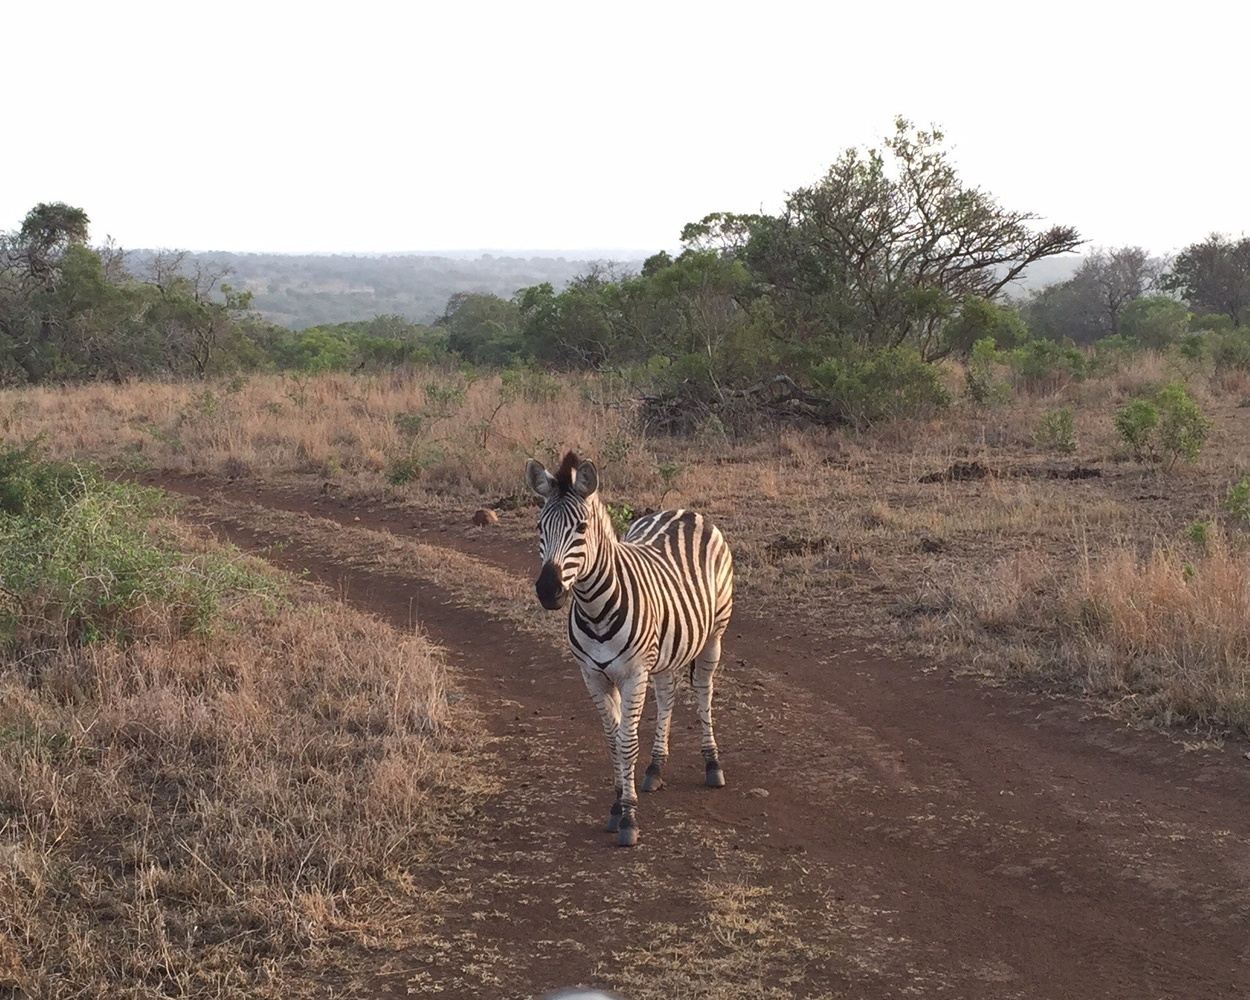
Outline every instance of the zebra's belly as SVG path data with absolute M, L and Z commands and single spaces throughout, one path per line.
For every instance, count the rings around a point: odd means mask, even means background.
M 604 639 L 573 626 L 569 630 L 570 646 L 575 656 L 584 666 L 603 670 L 616 680 L 626 677 L 643 665 L 652 672 L 683 668 L 691 663 L 702 649 L 710 634 L 710 624 L 698 623 L 692 630 L 680 636 L 667 635 L 640 642 L 632 642 L 620 634 Z

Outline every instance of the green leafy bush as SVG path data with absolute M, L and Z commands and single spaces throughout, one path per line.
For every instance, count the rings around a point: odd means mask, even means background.
M 8 448 L 0 452 L 0 493 L 5 498 L 0 518 L 0 642 L 10 653 L 25 655 L 107 639 L 126 642 L 150 634 L 208 632 L 224 596 L 239 590 L 268 590 L 264 581 L 220 556 L 199 556 L 188 553 L 152 522 L 161 509 L 158 493 L 108 481 L 89 471 L 40 461 L 33 448 Z
M 996 379 L 995 366 L 1002 362 L 994 339 L 988 337 L 977 341 L 971 349 L 965 372 L 965 390 L 968 397 L 977 405 L 988 405 L 1005 402 L 1010 397 L 1010 387 Z
M 1245 476 L 1231 487 L 1224 503 L 1225 508 L 1234 519 L 1245 523 L 1250 524 L 1250 476 Z
M 1159 413 L 1154 404 L 1147 399 L 1135 399 L 1119 410 L 1115 417 L 1115 427 L 1121 438 L 1140 462 L 1153 459 L 1152 443 L 1159 421 Z
M 827 398 L 834 418 L 861 428 L 886 419 L 929 415 L 950 406 L 950 394 L 940 380 L 937 368 L 923 360 L 918 352 L 908 348 L 899 347 L 872 353 L 854 354 L 827 359 L 813 367 L 811 374 L 820 394 Z
M 1142 349 L 1142 345 L 1136 340 L 1117 334 L 1101 338 L 1093 343 L 1093 353 L 1085 363 L 1085 375 L 1107 375 L 1120 370 L 1128 360 Z
M 1070 408 L 1066 407 L 1050 411 L 1043 415 L 1035 434 L 1036 441 L 1040 447 L 1063 454 L 1069 454 L 1075 452 L 1077 446 L 1073 413 Z
M 1084 378 L 1087 371 L 1086 358 L 1079 349 L 1055 341 L 1038 339 L 1032 341 L 1007 353 L 1006 357 L 1019 387 L 1029 392 L 1052 392 L 1071 382 Z
M 1196 461 L 1211 425 L 1183 384 L 1173 382 L 1159 390 L 1151 399 L 1141 398 L 1133 400 L 1116 414 L 1115 425 L 1121 437 L 1138 460 L 1160 463 L 1169 469 L 1182 459 L 1191 462 Z
M 632 506 L 626 503 L 617 503 L 607 502 L 606 507 L 616 533 L 623 536 L 635 518 L 636 514 Z
M 1029 340 L 1028 329 L 1018 312 L 1013 308 L 995 303 L 978 296 L 967 296 L 960 304 L 958 312 L 944 327 L 943 336 L 948 346 L 959 355 L 970 354 L 980 342 L 987 340 L 997 349 L 1011 349 Z
M 98 476 L 91 470 L 70 464 L 39 461 L 37 443 L 0 449 L 0 511 L 13 515 L 52 514 L 62 509 L 67 502 L 98 485 Z
M 1179 342 L 1179 353 L 1188 360 L 1199 361 L 1207 354 L 1208 338 L 1204 333 L 1186 333 Z
M 420 477 L 422 470 L 421 462 L 416 455 L 410 454 L 392 460 L 387 467 L 386 474 L 387 482 L 392 485 L 401 486 L 414 482 Z
M 1236 370 L 1250 372 L 1250 329 L 1243 328 L 1209 334 L 1210 350 L 1212 360 L 1216 371 Z
M 1212 527 L 1210 521 L 1200 520 L 1191 523 L 1186 529 L 1185 534 L 1189 541 L 1198 547 L 1205 549 L 1210 542 Z
M 1184 304 L 1167 296 L 1153 295 L 1135 299 L 1125 306 L 1121 316 L 1120 325 L 1125 335 L 1150 348 L 1163 349 L 1177 342 L 1187 331 L 1190 315 Z

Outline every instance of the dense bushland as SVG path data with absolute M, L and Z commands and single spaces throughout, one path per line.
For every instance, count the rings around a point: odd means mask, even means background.
M 1250 370 L 1250 241 L 1211 236 L 1167 263 L 1133 246 L 1090 253 L 1073 276 L 1022 301 L 1008 298 L 1030 266 L 1075 249 L 1082 241 L 1070 225 L 1035 230 L 1035 216 L 1006 208 L 957 174 L 940 133 L 899 122 L 880 148 L 846 150 L 817 182 L 791 191 L 777 215 L 716 212 L 683 228 L 680 254 L 656 253 L 636 273 L 595 266 L 560 289 L 548 282 L 520 289 L 510 299 L 479 292 L 456 293 L 431 325 L 388 315 L 291 332 L 263 322 L 250 310 L 251 299 L 203 257 L 157 253 L 129 263 L 116 247 L 90 248 L 85 212 L 62 204 L 40 204 L 0 244 L 0 378 L 11 384 L 156 375 L 204 377 L 242 371 L 375 371 L 440 362 L 451 366 L 594 370 L 618 378 L 643 405 L 649 427 L 671 431 L 754 427 L 763 412 L 780 419 L 859 426 L 901 415 L 933 413 L 951 400 L 932 364 L 948 357 L 973 361 L 967 392 L 981 404 L 994 401 L 993 367 L 1003 367 L 1016 387 L 1047 392 L 1132 349 L 1179 350 L 1228 370 Z M 1076 349 L 1093 344 L 1093 358 Z

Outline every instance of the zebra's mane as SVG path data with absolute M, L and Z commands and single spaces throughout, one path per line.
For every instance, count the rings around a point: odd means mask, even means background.
M 568 450 L 565 455 L 556 473 L 555 477 L 560 491 L 567 494 L 572 491 L 576 474 L 579 464 L 579 459 L 574 451 Z

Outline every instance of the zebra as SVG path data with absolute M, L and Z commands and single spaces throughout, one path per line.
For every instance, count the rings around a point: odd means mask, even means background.
M 554 476 L 536 459 L 527 461 L 527 484 L 544 502 L 538 518 L 541 568 L 534 587 L 542 607 L 559 611 L 573 595 L 567 626 L 568 641 L 601 719 L 612 761 L 616 798 L 610 810 L 607 831 L 616 833 L 619 846 L 635 846 L 639 836 L 635 771 L 639 748 L 638 729 L 649 681 L 656 691 L 657 719 L 651 758 L 641 789 L 649 793 L 662 788 L 678 672 L 687 668 L 697 697 L 706 786 L 718 788 L 726 784 L 713 729 L 712 706 L 714 679 L 733 605 L 732 556 L 722 534 L 706 517 L 689 510 L 668 510 L 642 517 L 619 539 L 598 490 L 597 467 L 568 451 Z

